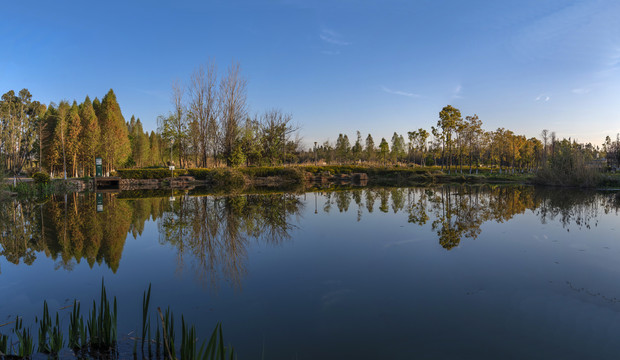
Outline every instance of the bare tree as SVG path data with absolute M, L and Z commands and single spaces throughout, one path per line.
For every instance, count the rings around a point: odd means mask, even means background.
M 189 109 L 190 115 L 197 125 L 197 133 L 192 133 L 191 137 L 197 137 L 196 142 L 199 148 L 193 150 L 198 152 L 201 166 L 206 167 L 208 158 L 209 150 L 214 151 L 215 144 L 213 140 L 215 139 L 217 130 L 217 90 L 216 86 L 217 76 L 216 64 L 210 60 L 207 64 L 201 65 L 195 69 L 190 78 L 189 91 Z
M 187 132 L 187 117 L 185 113 L 185 107 L 183 103 L 184 90 L 181 84 L 177 79 L 172 84 L 172 102 L 174 106 L 174 120 L 172 125 L 172 129 L 174 133 L 174 137 L 179 153 L 179 165 L 183 168 L 185 158 L 186 148 L 185 139 Z
M 240 75 L 240 64 L 232 62 L 229 67 L 226 74 L 221 80 L 219 94 L 219 117 L 221 136 L 220 140 L 221 142 L 222 153 L 228 166 L 238 163 L 232 156 L 236 149 L 239 130 L 239 126 L 247 115 L 246 90 L 246 80 Z
M 550 138 L 551 144 L 550 142 L 551 150 L 551 154 L 552 160 L 555 156 L 555 147 L 557 140 L 556 134 L 554 130 L 553 132 L 551 132 Z
M 541 136 L 543 140 L 543 144 L 544 148 L 543 153 L 543 161 L 546 162 L 547 154 L 547 148 L 549 137 L 549 130 L 545 129 L 543 129 L 541 133 Z

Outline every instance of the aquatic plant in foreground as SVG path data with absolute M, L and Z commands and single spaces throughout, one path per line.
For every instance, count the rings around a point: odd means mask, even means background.
M 187 324 L 183 316 L 181 318 L 181 335 L 179 352 L 175 347 L 175 327 L 174 316 L 169 307 L 164 315 L 159 307 L 157 310 L 163 334 L 160 335 L 160 324 L 157 320 L 156 339 L 151 339 L 151 320 L 149 316 L 151 284 L 143 294 L 142 313 L 142 335 L 140 339 L 135 338 L 133 356 L 137 357 L 137 340 L 141 341 L 142 357 L 152 359 L 189 360 L 236 359 L 233 347 L 224 345 L 221 323 L 217 324 L 209 339 L 202 342 L 199 348 L 194 325 Z M 118 345 L 117 324 L 118 314 L 116 296 L 110 303 L 105 286 L 102 280 L 100 301 L 98 305 L 94 300 L 86 322 L 80 312 L 80 303 L 74 300 L 68 328 L 68 346 L 77 358 L 118 358 L 117 345 Z M 42 319 L 35 319 L 39 326 L 37 347 L 29 328 L 23 327 L 21 316 L 16 318 L 12 333 L 17 339 L 13 343 L 13 337 L 0 333 L 0 359 L 30 358 L 35 352 L 35 348 L 40 353 L 49 355 L 56 359 L 65 345 L 63 328 L 57 311 L 53 322 L 46 300 L 44 301 Z M 144 343 L 148 344 L 148 356 L 144 351 Z M 151 349 L 153 343 L 156 350 L 154 358 Z

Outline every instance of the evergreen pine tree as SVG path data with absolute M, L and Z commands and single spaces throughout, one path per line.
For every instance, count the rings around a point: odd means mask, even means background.
M 149 159 L 150 165 L 158 165 L 162 163 L 161 156 L 160 142 L 159 135 L 153 131 L 151 131 L 149 138 L 150 148 L 150 152 L 149 150 L 150 155 Z
M 102 157 L 106 160 L 104 165 L 108 172 L 116 167 L 124 165 L 130 155 L 131 151 L 128 135 L 128 130 L 121 112 L 120 107 L 117 102 L 116 97 L 112 89 L 104 96 L 101 104 L 98 118 L 101 131 L 101 147 Z
M 59 151 L 59 147 L 56 142 L 56 129 L 58 122 L 58 112 L 55 104 L 51 103 L 43 117 L 44 124 L 43 135 L 41 142 L 43 147 L 43 158 L 44 166 L 52 175 L 59 165 L 59 161 L 61 158 L 61 154 Z
M 66 146 L 67 158 L 71 171 L 71 176 L 76 178 L 78 167 L 78 156 L 81 146 L 81 123 L 78 106 L 76 101 L 74 101 L 67 115 L 66 128 Z
M 99 112 L 101 107 L 101 103 L 99 99 L 96 96 L 92 103 L 94 111 L 95 111 L 95 115 L 98 117 L 100 116 Z
M 82 123 L 81 146 L 81 160 L 84 164 L 84 173 L 90 176 L 94 174 L 95 159 L 97 156 L 97 152 L 99 147 L 100 135 L 100 130 L 98 120 L 96 116 L 94 108 L 88 96 L 86 96 L 85 100 L 80 106 L 80 119 Z

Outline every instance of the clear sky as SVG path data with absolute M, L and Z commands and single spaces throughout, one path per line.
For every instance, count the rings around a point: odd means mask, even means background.
M 336 139 L 338 133 L 347 133 L 353 141 L 356 130 L 372 134 L 376 141 L 422 127 L 428 130 L 436 123 L 440 109 L 448 103 L 460 109 L 464 116 L 477 113 L 488 131 L 502 126 L 525 136 L 537 136 L 544 127 L 559 135 L 601 145 L 605 136 L 620 133 L 620 0 L 521 0 L 507 1 L 419 0 L 315 0 L 226 1 L 7 1 L 0 8 L 0 92 L 28 88 L 36 99 L 42 102 L 100 97 L 113 87 L 126 120 L 134 113 L 150 131 L 156 128 L 156 116 L 170 111 L 170 85 L 175 78 L 185 82 L 195 67 L 213 58 L 222 73 L 232 60 L 239 62 L 248 81 L 248 100 L 251 114 L 275 107 L 292 113 L 306 144 Z

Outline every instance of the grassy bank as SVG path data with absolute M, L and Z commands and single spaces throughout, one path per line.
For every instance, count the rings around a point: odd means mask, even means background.
M 179 169 L 173 171 L 175 177 L 184 176 L 191 176 L 198 180 L 202 180 L 217 185 L 240 185 L 252 179 L 263 178 L 276 177 L 282 180 L 294 182 L 299 182 L 303 180 L 304 175 L 300 167 L 242 167 L 238 168 L 201 168 Z M 115 174 L 124 179 L 159 179 L 170 178 L 172 171 L 165 169 L 118 169 Z
M 367 174 L 369 182 L 376 183 L 428 183 L 457 182 L 461 183 L 498 182 L 524 182 L 528 180 L 530 175 L 501 173 L 496 169 L 479 169 L 477 174 L 469 174 L 465 168 L 462 172 L 453 168 L 450 173 L 438 167 L 400 167 L 396 166 L 388 167 L 352 165 L 337 165 L 317 166 L 307 165 L 305 166 L 247 167 L 231 168 L 214 168 L 210 169 L 200 168 L 175 170 L 174 176 L 191 176 L 198 180 L 202 180 L 212 185 L 220 186 L 227 185 L 238 186 L 251 184 L 270 185 L 270 180 L 273 185 L 297 183 L 303 183 L 308 178 L 320 176 L 328 178 L 359 173 Z M 123 169 L 117 170 L 116 174 L 125 179 L 162 179 L 170 176 L 171 172 L 165 169 Z
M 0 187 L 0 197 L 12 197 L 10 196 L 33 198 L 44 198 L 56 194 L 66 194 L 78 191 L 79 188 L 73 180 L 65 181 L 61 179 L 55 179 L 47 182 L 38 182 L 34 181 L 26 182 L 18 182 L 15 186 L 11 184 L 5 184 Z
M 298 191 L 316 181 L 323 183 L 340 183 L 353 182 L 352 174 L 367 174 L 367 180 L 356 184 L 361 185 L 388 186 L 409 186 L 431 184 L 457 183 L 464 184 L 532 184 L 550 186 L 564 186 L 590 188 L 620 188 L 620 173 L 604 173 L 594 169 L 577 169 L 573 171 L 560 170 L 550 167 L 540 170 L 536 173 L 523 173 L 504 169 L 500 172 L 497 168 L 480 168 L 470 174 L 468 168 L 446 170 L 436 166 L 420 167 L 341 165 L 332 165 L 320 166 L 307 165 L 303 166 L 281 166 L 259 167 L 178 169 L 174 171 L 174 177 L 191 176 L 199 182 L 197 186 L 207 185 L 207 192 L 220 194 L 247 190 L 276 189 Z M 12 196 L 42 198 L 55 194 L 76 192 L 78 187 L 75 180 L 89 180 L 87 179 L 71 179 L 67 182 L 59 178 L 45 182 L 21 182 L 15 186 L 6 184 L 0 188 L 0 199 Z M 150 169 L 122 169 L 113 174 L 124 179 L 164 179 L 170 177 L 170 170 L 161 168 Z M 162 190 L 168 188 L 168 183 L 164 182 Z
M 384 167 L 352 165 L 332 165 L 330 166 L 308 166 L 300 167 L 303 171 L 317 175 L 323 174 L 340 175 L 347 175 L 357 173 L 364 173 L 368 175 L 368 180 L 369 184 L 381 185 L 408 185 L 432 183 L 527 183 L 532 175 L 518 173 L 512 174 L 504 172 L 500 174 L 498 169 L 492 169 L 486 168 L 478 169 L 478 174 L 474 171 L 470 175 L 468 169 L 452 169 L 449 171 L 436 166 L 428 167 Z

